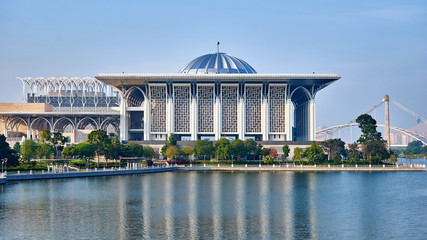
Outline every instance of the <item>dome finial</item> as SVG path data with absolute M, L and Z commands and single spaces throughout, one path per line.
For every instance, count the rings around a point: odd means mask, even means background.
M 217 55 L 219 52 L 219 48 L 220 42 L 218 40 L 216 44 L 217 44 Z

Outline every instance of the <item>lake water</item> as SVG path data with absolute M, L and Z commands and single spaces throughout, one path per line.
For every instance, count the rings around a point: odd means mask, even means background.
M 427 174 L 423 172 L 333 172 L 304 173 L 298 172 L 173 172 L 141 175 L 15 182 L 0 186 L 0 239 L 150 239 L 334 239 L 427 239 Z

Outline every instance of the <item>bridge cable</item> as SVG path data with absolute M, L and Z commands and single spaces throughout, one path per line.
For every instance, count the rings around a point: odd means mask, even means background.
M 367 114 L 371 112 L 382 104 L 384 103 L 384 99 L 383 98 L 380 102 L 369 109 L 365 112 L 362 114 Z M 352 120 L 348 123 L 352 123 L 356 122 L 356 119 L 358 118 L 356 118 Z
M 390 98 L 390 101 L 394 103 L 397 106 L 403 110 L 407 112 L 418 119 L 419 120 L 421 120 L 423 122 L 427 122 L 427 119 L 424 118 L 417 114 L 401 104 L 394 100 Z

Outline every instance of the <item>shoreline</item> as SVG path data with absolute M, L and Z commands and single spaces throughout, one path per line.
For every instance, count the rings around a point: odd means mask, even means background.
M 339 166 L 318 166 L 314 165 L 282 166 L 268 166 L 264 165 L 252 166 L 243 165 L 235 166 L 231 165 L 225 166 L 179 166 L 155 168 L 123 169 L 117 170 L 108 169 L 104 170 L 102 169 L 95 171 L 91 171 L 55 173 L 40 173 L 34 174 L 30 173 L 9 175 L 4 175 L 3 172 L 0 176 L 0 184 L 4 184 L 8 182 L 21 181 L 55 179 L 72 178 L 92 177 L 111 176 L 126 175 L 156 173 L 178 171 L 227 171 L 231 172 L 238 171 L 256 171 L 260 172 L 265 171 L 269 172 L 273 171 L 304 172 L 426 172 L 426 167 L 422 164 L 413 164 L 411 165 L 398 165 L 394 166 L 378 165 L 371 166 L 367 165 L 359 166 L 353 165 L 347 166 L 343 165 Z
M 16 181 L 43 180 L 52 179 L 74 178 L 93 177 L 112 176 L 127 175 L 140 174 L 155 173 L 176 171 L 178 167 L 165 167 L 163 168 L 150 168 L 132 169 L 112 170 L 110 169 L 94 171 L 90 171 L 86 172 L 87 171 L 78 172 L 76 171 L 60 173 L 50 173 L 32 174 L 28 173 L 22 174 L 7 175 L 4 179 L 7 184 L 7 182 Z
M 186 167 L 178 168 L 178 171 L 284 171 L 307 172 L 339 172 L 343 171 L 356 172 L 426 172 L 426 168 L 425 165 L 418 164 L 410 165 L 390 166 L 351 166 L 317 166 L 313 165 L 293 166 L 253 166 L 221 166 L 191 167 Z

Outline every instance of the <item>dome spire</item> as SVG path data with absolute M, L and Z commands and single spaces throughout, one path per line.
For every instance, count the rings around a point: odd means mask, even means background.
M 220 42 L 218 41 L 216 42 L 217 46 L 217 54 L 219 54 L 219 48 Z
M 220 42 L 218 41 L 217 41 L 217 47 L 216 62 L 216 72 L 218 75 L 219 71 L 219 63 L 220 59 L 218 58 L 220 58 L 219 53 L 219 46 Z

